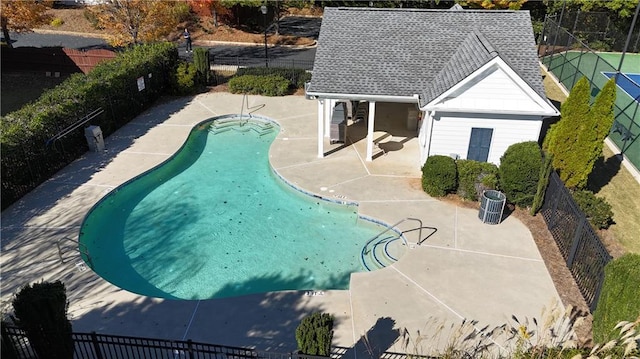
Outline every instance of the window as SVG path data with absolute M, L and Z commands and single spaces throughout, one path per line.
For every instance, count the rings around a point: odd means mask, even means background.
M 472 128 L 468 151 L 467 155 L 467 159 L 472 160 L 484 162 L 488 161 L 488 156 L 490 148 L 493 130 L 494 129 L 482 128 Z

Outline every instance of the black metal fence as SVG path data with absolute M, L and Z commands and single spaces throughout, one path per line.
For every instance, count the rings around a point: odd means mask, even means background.
M 90 333 L 73 333 L 74 349 L 74 358 L 81 359 L 154 359 L 158 358 L 165 359 L 261 359 L 327 359 L 323 357 L 294 353 L 283 353 L 259 351 L 254 349 L 201 343 L 188 340 L 171 340 L 98 334 L 94 332 Z M 3 325 L 1 330 L 2 338 L 2 359 L 27 359 L 41 358 L 30 345 L 26 333 L 18 327 Z M 403 353 L 383 352 L 378 354 L 380 359 L 406 359 L 410 356 Z M 331 357 L 337 359 L 344 357 L 353 348 L 333 347 Z M 411 355 L 411 357 L 421 359 L 431 359 L 420 355 Z
M 569 191 L 556 173 L 552 171 L 541 212 L 554 239 L 586 302 L 593 313 L 595 309 L 604 279 L 604 267 L 612 259 L 602 242 L 589 223 L 587 218 L 575 202 Z
M 310 71 L 313 69 L 314 60 L 308 60 L 280 58 L 270 58 L 268 59 L 256 57 L 233 57 L 211 56 L 211 65 L 213 70 L 230 71 L 235 71 L 239 68 L 246 67 L 263 67 L 286 68 L 304 69 Z
M 181 358 L 224 359 L 312 359 L 316 357 L 287 353 L 278 353 L 262 352 L 246 348 L 216 345 L 196 342 L 190 340 L 182 341 L 98 334 L 94 333 L 73 333 L 74 349 L 74 358 L 91 359 L 127 359 L 131 358 L 142 359 L 160 358 L 175 359 Z M 2 358 L 14 358 L 18 359 L 29 358 L 40 358 L 30 345 L 26 333 L 20 328 L 8 326 L 2 326 Z

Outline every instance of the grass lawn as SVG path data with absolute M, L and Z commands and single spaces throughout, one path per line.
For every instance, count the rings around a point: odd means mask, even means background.
M 600 189 L 597 196 L 602 196 L 611 204 L 614 215 L 615 224 L 609 228 L 612 233 L 615 240 L 619 242 L 627 251 L 640 254 L 640 185 L 624 167 L 621 167 L 609 182 Z M 604 157 L 607 159 L 615 154 L 606 146 L 604 148 Z
M 606 161 L 615 154 L 605 144 L 603 152 L 603 156 L 605 160 L 605 165 L 597 166 L 593 174 L 596 180 L 600 184 L 597 196 L 605 198 L 612 206 L 615 222 L 608 231 L 609 236 L 624 247 L 627 252 L 640 253 L 640 185 L 624 166 L 617 165 L 615 161 Z M 549 76 L 545 76 L 544 84 L 547 95 L 551 100 L 562 102 L 566 99 L 566 95 Z

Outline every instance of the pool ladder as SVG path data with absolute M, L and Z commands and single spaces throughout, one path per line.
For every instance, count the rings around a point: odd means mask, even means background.
M 82 256 L 86 257 L 87 262 L 92 269 L 93 267 L 93 263 L 87 247 L 82 243 L 73 239 L 66 237 L 64 237 L 59 239 L 56 243 L 61 264 L 65 264 L 63 254 L 67 252 L 63 250 L 61 243 L 63 240 L 70 241 L 78 246 L 74 248 Z

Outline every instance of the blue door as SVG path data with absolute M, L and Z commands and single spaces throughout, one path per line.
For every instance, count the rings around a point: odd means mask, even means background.
M 487 162 L 492 137 L 493 129 L 483 128 L 472 128 L 468 151 L 467 155 L 467 159 L 472 160 L 483 162 Z

